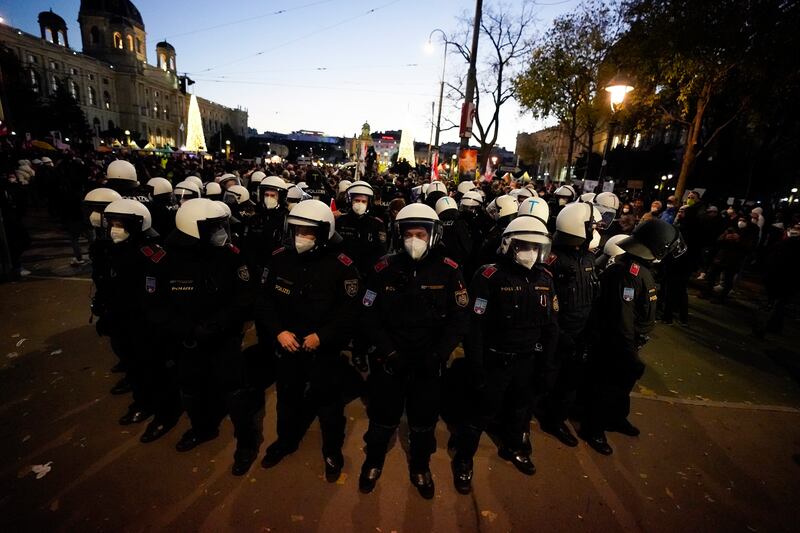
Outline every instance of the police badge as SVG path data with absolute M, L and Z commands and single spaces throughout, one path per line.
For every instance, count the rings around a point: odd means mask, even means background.
M 377 295 L 378 294 L 373 291 L 369 290 L 367 290 L 362 300 L 362 302 L 363 306 L 367 307 L 371 307 L 373 304 Z
M 457 305 L 461 307 L 467 307 L 469 300 L 468 294 L 466 289 L 462 289 L 455 292 L 455 297 Z
M 627 302 L 633 301 L 634 297 L 634 288 L 626 287 L 624 288 L 623 289 L 623 300 Z
M 155 292 L 156 290 L 156 278 L 154 277 L 147 276 L 146 279 L 146 289 L 147 293 L 151 294 Z
M 358 279 L 353 279 L 349 280 L 344 280 L 344 287 L 347 295 L 352 298 L 357 294 L 359 284 Z
M 247 282 L 250 280 L 249 271 L 246 265 L 241 265 L 243 266 L 240 266 L 237 272 L 238 276 L 242 281 Z
M 482 315 L 485 313 L 488 302 L 486 299 L 480 298 L 476 298 L 474 305 L 473 310 L 475 314 Z

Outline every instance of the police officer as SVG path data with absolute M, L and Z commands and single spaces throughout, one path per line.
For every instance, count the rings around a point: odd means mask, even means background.
M 169 181 L 162 177 L 154 177 L 147 182 L 147 186 L 151 189 L 151 193 L 153 200 L 150 208 L 153 220 L 153 227 L 160 235 L 165 236 L 169 235 L 175 227 L 175 214 L 178 207 L 175 202 L 172 185 Z
M 357 317 L 360 282 L 354 260 L 339 250 L 340 237 L 336 234 L 334 217 L 329 207 L 318 200 L 307 200 L 296 205 L 287 217 L 286 246 L 275 250 L 257 300 L 256 321 L 260 336 L 274 340 L 277 360 L 277 440 L 268 447 L 261 465 L 266 468 L 274 467 L 287 455 L 295 451 L 314 417 L 318 415 L 321 429 L 326 478 L 331 483 L 339 478 L 344 462 L 342 451 L 345 427 L 343 385 L 347 367 L 340 354 L 341 349 L 347 346 Z
M 501 444 L 498 453 L 524 474 L 532 475 L 536 472 L 528 451 L 529 415 L 532 381 L 537 357 L 548 357 L 555 347 L 558 333 L 557 324 L 558 300 L 550 274 L 540 265 L 549 255 L 550 239 L 545 224 L 533 216 L 524 216 L 511 221 L 504 231 L 497 262 L 485 266 L 476 273 L 470 286 L 472 321 L 465 342 L 465 354 L 474 392 L 465 423 L 456 436 L 456 452 L 452 464 L 454 483 L 459 493 L 466 494 L 471 490 L 473 459 L 482 433 L 493 420 L 499 418 Z
M 173 193 L 176 202 L 179 206 L 191 199 L 201 198 L 201 189 L 197 184 L 191 181 L 185 180 L 176 184 L 174 188 Z
M 598 290 L 598 282 L 594 269 L 594 256 L 588 249 L 595 232 L 594 228 L 600 218 L 600 212 L 590 203 L 576 202 L 565 206 L 557 216 L 552 252 L 544 261 L 548 270 L 552 273 L 560 305 L 558 320 L 560 332 L 557 349 L 552 361 L 546 361 L 544 367 L 545 372 L 543 405 L 537 406 L 541 429 L 554 436 L 566 446 L 575 447 L 579 443 L 565 423 L 575 403 L 577 392 L 584 376 L 587 353 L 587 327 Z
M 120 199 L 108 204 L 103 213 L 105 227 L 111 244 L 108 248 L 108 261 L 109 275 L 104 298 L 106 309 L 98 321 L 98 331 L 109 336 L 112 348 L 127 368 L 127 378 L 133 392 L 133 403 L 129 406 L 128 412 L 118 420 L 123 425 L 141 422 L 150 417 L 155 409 L 154 392 L 147 385 L 145 357 L 147 349 L 141 338 L 147 330 L 145 316 L 149 302 L 146 301 L 145 280 L 153 278 L 147 274 L 152 254 L 146 255 L 144 249 L 158 249 L 155 241 L 158 235 L 151 227 L 151 216 L 146 207 L 137 201 L 129 199 Z
M 207 199 L 190 199 L 181 206 L 176 215 L 176 230 L 166 240 L 167 257 L 161 261 L 162 267 L 158 282 L 165 293 L 166 304 L 162 318 L 165 331 L 170 333 L 170 348 L 177 359 L 183 403 L 192 426 L 175 445 L 178 452 L 186 452 L 218 435 L 220 423 L 227 413 L 233 422 L 236 447 L 232 471 L 233 475 L 244 475 L 257 456 L 259 434 L 256 429 L 253 393 L 246 385 L 244 359 L 241 353 L 243 323 L 251 308 L 250 273 L 237 248 L 230 244 L 227 212 L 217 203 Z
M 550 201 L 550 213 L 551 217 L 548 223 L 548 227 L 551 231 L 555 231 L 556 218 L 560 211 L 567 205 L 575 201 L 577 196 L 575 189 L 570 185 L 562 185 L 555 190 Z
M 469 230 L 468 224 L 461 218 L 456 201 L 452 198 L 445 196 L 436 201 L 435 208 L 437 215 L 442 222 L 443 228 L 442 242 L 446 250 L 447 255 L 462 265 L 466 262 L 472 251 L 473 242 Z
M 282 241 L 285 218 L 288 212 L 286 208 L 286 196 L 288 185 L 283 179 L 277 176 L 265 176 L 260 182 L 255 194 L 256 202 L 254 213 L 249 219 L 242 237 L 242 247 L 251 270 L 260 280 L 272 252 L 279 247 Z
M 150 187 L 145 186 L 141 186 L 137 179 L 137 174 L 136 169 L 133 164 L 125 160 L 114 160 L 109 165 L 106 171 L 106 187 L 114 190 L 119 193 L 122 197 L 137 200 L 149 209 L 152 200 Z
M 365 181 L 356 181 L 346 189 L 349 205 L 349 211 L 336 220 L 336 230 L 341 236 L 343 240 L 342 245 L 344 251 L 353 258 L 360 272 L 366 272 L 387 252 L 387 232 L 383 221 L 371 215 L 373 196 L 373 187 Z
M 250 199 L 250 194 L 246 187 L 234 184 L 224 190 L 222 201 L 229 206 L 231 211 L 230 226 L 232 241 L 235 245 L 240 246 L 246 245 L 244 242 L 244 236 L 247 231 L 247 227 L 251 224 L 251 220 L 255 213 L 255 205 Z
M 218 182 L 210 182 L 205 184 L 203 197 L 211 200 L 218 201 L 222 201 L 222 189 Z
M 381 474 L 390 439 L 394 434 L 405 411 L 410 429 L 409 465 L 411 482 L 425 499 L 431 499 L 434 494 L 434 483 L 429 466 L 430 455 L 436 450 L 435 427 L 439 416 L 441 369 L 465 332 L 468 295 L 458 263 L 445 256 L 441 244 L 442 226 L 434 210 L 423 204 L 412 204 L 401 209 L 396 218 L 395 229 L 404 246 L 401 252 L 383 258 L 374 266 L 362 300 L 365 329 L 376 348 L 372 356 L 368 381 L 370 402 L 368 408 L 369 428 L 364 437 L 366 444 L 366 458 L 362 466 L 358 487 L 365 493 L 371 492 Z
M 630 409 L 630 392 L 646 367 L 639 357 L 639 350 L 648 340 L 647 336 L 654 326 L 656 310 L 657 292 L 650 266 L 670 255 L 679 256 L 686 250 L 678 230 L 660 219 L 652 219 L 637 226 L 632 235 L 617 244 L 627 253 L 615 257 L 614 263 L 608 266 L 600 279 L 600 293 L 594 318 L 594 344 L 589 363 L 591 379 L 587 383 L 588 395 L 586 409 L 579 434 L 593 449 L 604 455 L 610 455 L 613 450 L 606 440 L 605 431 L 612 431 L 635 437 L 640 431 L 627 420 Z
M 495 199 L 487 209 L 495 218 L 495 223 L 485 236 L 480 255 L 480 264 L 488 264 L 494 261 L 497 251 L 502 239 L 502 234 L 507 226 L 518 214 L 519 204 L 515 198 L 509 195 L 502 195 Z

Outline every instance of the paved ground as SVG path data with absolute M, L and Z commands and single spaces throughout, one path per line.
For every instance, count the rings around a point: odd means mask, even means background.
M 438 493 L 432 502 L 422 500 L 408 482 L 401 438 L 390 453 L 383 478 L 371 496 L 357 492 L 361 439 L 367 425 L 363 407 L 358 401 L 349 405 L 345 476 L 333 486 L 323 480 L 319 429 L 313 426 L 298 452 L 269 472 L 256 465 L 244 479 L 229 474 L 233 446 L 230 423 L 225 423 L 220 438 L 184 455 L 172 448 L 187 424 L 185 419 L 164 439 L 145 446 L 137 441 L 143 427 L 122 427 L 115 424 L 130 399 L 106 393 L 118 376 L 107 373 L 113 361 L 105 339 L 98 338 L 89 322 L 87 304 L 91 288 L 84 269 L 71 269 L 61 234 L 51 230 L 27 257 L 26 266 L 40 276 L 0 286 L 0 527 L 3 531 L 56 530 L 282 531 L 506 531 L 510 530 L 671 531 L 795 531 L 800 520 L 800 391 L 797 368 L 800 329 L 795 321 L 784 336 L 759 342 L 749 335 L 749 324 L 757 314 L 757 303 L 746 290 L 730 305 L 721 306 L 691 297 L 691 327 L 659 325 L 643 355 L 649 366 L 633 402 L 633 420 L 643 431 L 638 439 L 610 436 L 616 454 L 602 458 L 583 445 L 571 450 L 535 429 L 537 475 L 527 479 L 497 457 L 490 439 L 484 438 L 477 460 L 473 496 L 459 496 L 451 486 L 445 427 L 439 426 L 439 449 L 432 462 Z M 264 429 L 267 442 L 274 438 L 274 392 L 270 389 Z

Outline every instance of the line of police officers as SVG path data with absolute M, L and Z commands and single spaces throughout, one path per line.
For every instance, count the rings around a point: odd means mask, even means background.
M 387 451 L 404 413 L 409 426 L 409 479 L 424 498 L 433 498 L 435 488 L 428 461 L 436 449 L 435 428 L 441 415 L 450 426 L 454 485 L 460 493 L 470 493 L 474 457 L 483 431 L 497 436 L 498 454 L 527 476 L 534 473 L 529 421 L 536 415 L 542 429 L 570 447 L 579 444 L 566 420 L 580 420 L 579 436 L 599 453 L 612 454 L 604 432 L 615 431 L 634 436 L 639 432 L 629 421 L 629 393 L 644 369 L 638 353 L 654 323 L 656 293 L 650 263 L 684 251 L 678 231 L 657 219 L 640 225 L 632 235 L 611 238 L 598 259 L 593 253 L 620 203 L 610 192 L 580 203 L 571 187 L 560 188 L 551 206 L 529 188 L 496 198 L 484 209 L 484 195 L 470 183 L 461 183 L 452 198 L 440 182 L 431 183 L 421 201 L 400 209 L 391 227 L 371 214 L 374 189 L 364 181 L 344 184 L 350 210 L 336 220 L 330 206 L 276 176 L 253 172 L 249 189 L 228 173 L 205 185 L 195 176 L 173 186 L 161 177 L 139 186 L 133 165 L 118 159 L 107 168 L 107 186 L 86 194 L 86 214 L 98 236 L 90 250 L 96 291 L 91 305 L 99 334 L 106 335 L 127 376 L 114 392 L 132 391 L 133 402 L 119 424 L 132 424 L 151 419 L 140 440 L 149 443 L 168 433 L 185 410 L 192 425 L 175 446 L 182 453 L 216 437 L 223 417 L 230 416 L 236 433 L 233 475 L 244 475 L 258 456 L 267 387 L 276 381 L 277 440 L 268 446 L 261 465 L 269 469 L 296 450 L 313 419 L 319 418 L 326 478 L 336 482 L 344 465 L 345 404 L 353 398 L 353 366 L 365 373 L 369 422 L 359 488 L 370 493 L 381 476 Z M 242 351 L 244 324 L 254 320 L 260 344 Z M 450 359 L 461 342 L 465 357 Z

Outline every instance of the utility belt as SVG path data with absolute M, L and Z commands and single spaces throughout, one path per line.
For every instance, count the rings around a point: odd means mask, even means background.
M 491 360 L 499 366 L 505 367 L 513 365 L 516 361 L 529 359 L 534 356 L 535 350 L 533 350 L 522 352 L 509 352 L 500 350 L 493 348 L 489 348 L 488 351 L 491 356 Z

